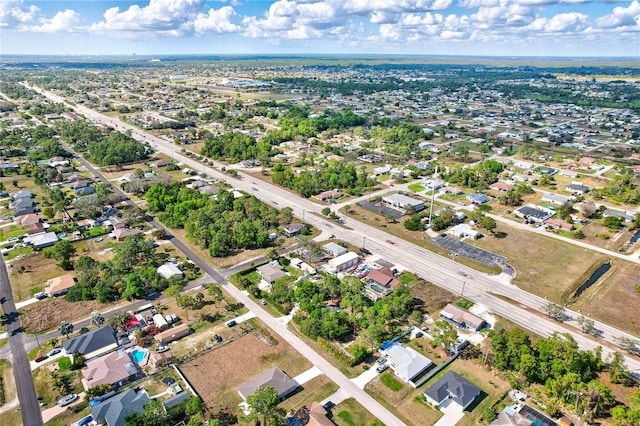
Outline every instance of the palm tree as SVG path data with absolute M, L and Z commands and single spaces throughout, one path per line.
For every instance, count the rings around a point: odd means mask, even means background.
M 96 326 L 98 327 L 102 325 L 105 321 L 105 319 L 103 315 L 97 311 L 93 311 L 91 315 L 91 319 L 90 322 L 92 326 Z
M 74 329 L 74 327 L 72 323 L 68 321 L 64 320 L 66 321 L 62 321 L 59 325 L 59 330 L 60 334 L 66 336 L 68 340 L 68 338 L 69 334 L 73 333 Z

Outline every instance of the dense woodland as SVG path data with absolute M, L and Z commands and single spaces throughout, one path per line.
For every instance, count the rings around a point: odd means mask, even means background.
M 611 416 L 615 419 L 615 425 L 637 425 L 640 418 L 640 391 L 634 394 L 630 407 L 626 407 L 618 402 L 610 387 L 606 383 L 605 376 L 611 383 L 631 386 L 630 374 L 624 363 L 624 357 L 617 352 L 607 359 L 603 359 L 600 346 L 592 351 L 579 349 L 577 343 L 570 334 L 554 334 L 548 338 L 540 338 L 532 341 L 527 333 L 521 329 L 515 328 L 508 331 L 501 329 L 490 333 L 490 344 L 482 350 L 480 356 L 483 362 L 492 366 L 504 373 L 515 388 L 524 388 L 534 384 L 541 385 L 548 400 L 546 410 L 552 416 L 561 415 L 560 407 L 567 407 L 576 413 L 582 413 L 582 418 L 590 423 Z
M 103 166 L 111 165 L 116 166 L 120 166 L 129 163 L 143 160 L 148 157 L 148 150 L 145 146 L 128 135 L 120 132 L 107 129 L 103 131 L 82 121 L 62 122 L 58 128 L 63 139 L 72 145 L 75 150 L 84 153 L 88 160 L 98 165 Z
M 358 171 L 353 163 L 344 161 L 332 162 L 327 166 L 301 172 L 297 174 L 290 167 L 280 164 L 276 164 L 273 168 L 273 182 L 293 190 L 308 198 L 321 192 L 336 189 L 342 189 L 351 194 L 359 194 L 368 189 L 374 187 L 377 183 L 376 179 L 368 176 L 365 170 Z
M 187 188 L 181 183 L 175 182 L 168 185 L 158 183 L 152 186 L 145 195 L 150 213 L 159 213 L 158 219 L 171 228 L 185 228 L 188 238 L 208 251 L 212 257 L 221 257 L 229 255 L 238 250 L 268 247 L 271 243 L 269 235 L 280 226 L 290 223 L 293 218 L 290 210 L 277 211 L 254 197 L 246 196 L 235 199 L 232 192 L 220 190 L 215 197 L 204 195 L 194 189 Z

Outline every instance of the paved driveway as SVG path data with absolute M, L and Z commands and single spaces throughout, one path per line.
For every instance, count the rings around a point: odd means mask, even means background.
M 444 414 L 433 426 L 453 426 L 464 417 L 464 412 L 459 405 L 448 400 L 440 407 L 440 411 Z

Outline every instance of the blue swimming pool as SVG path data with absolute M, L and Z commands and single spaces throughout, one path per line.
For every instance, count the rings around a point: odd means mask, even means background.
M 146 353 L 146 351 L 143 351 L 135 349 L 131 352 L 131 354 L 136 362 L 136 363 L 140 363 L 144 360 Z

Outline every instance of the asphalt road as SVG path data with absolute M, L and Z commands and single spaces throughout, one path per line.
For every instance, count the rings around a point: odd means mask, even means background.
M 180 147 L 163 139 L 155 137 L 113 118 L 105 116 L 85 107 L 70 105 L 79 113 L 94 121 L 109 125 L 121 131 L 130 130 L 133 136 L 197 171 L 201 171 L 224 180 L 247 193 L 252 193 L 264 201 L 279 208 L 287 206 L 292 208 L 295 215 L 304 219 L 312 225 L 335 234 L 340 238 L 358 246 L 366 243 L 368 249 L 390 261 L 406 267 L 426 279 L 442 287 L 459 294 L 465 289 L 464 295 L 472 301 L 483 304 L 498 314 L 540 335 L 547 336 L 553 332 L 568 332 L 576 339 L 583 349 L 591 349 L 599 345 L 604 345 L 606 355 L 611 349 L 617 350 L 616 339 L 620 337 L 638 338 L 601 322 L 595 321 L 595 327 L 603 332 L 600 338 L 585 335 L 570 327 L 539 315 L 542 306 L 548 301 L 511 285 L 505 277 L 488 276 L 401 239 L 395 239 L 379 229 L 346 217 L 345 225 L 351 229 L 337 228 L 310 212 L 320 212 L 323 207 L 266 182 L 254 180 L 240 171 L 239 178 L 232 178 L 220 171 L 222 165 L 214 161 L 215 167 L 207 166 L 180 153 Z M 640 359 L 625 354 L 628 367 L 633 371 L 640 371 Z M 64 98 L 34 88 L 57 102 L 64 102 Z M 578 313 L 567 311 L 572 318 L 580 317 Z M 473 280 L 459 275 L 459 271 L 465 272 Z M 497 295 L 511 299 L 513 303 L 505 300 Z
M 38 426 L 43 424 L 38 400 L 36 394 L 30 366 L 23 340 L 24 334 L 13 298 L 10 284 L 4 259 L 0 255 L 0 299 L 5 320 L 8 336 L 8 342 L 7 346 L 9 353 L 8 358 L 12 365 L 17 390 L 17 394 L 21 410 L 22 419 L 24 425 L 33 426 Z

